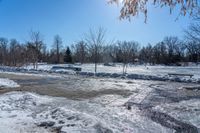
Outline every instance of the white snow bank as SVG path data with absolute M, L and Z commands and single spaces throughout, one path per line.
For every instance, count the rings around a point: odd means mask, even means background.
M 19 85 L 15 82 L 12 80 L 5 78 L 0 78 L 0 87 L 12 88 L 19 87 Z
M 144 116 L 140 113 L 139 109 L 135 108 L 130 111 L 126 109 L 122 106 L 110 106 L 109 104 L 105 105 L 99 104 L 95 102 L 91 102 L 94 100 L 75 101 L 62 98 L 57 98 L 45 96 L 38 95 L 33 93 L 25 92 L 9 92 L 11 93 L 4 94 L 0 96 L 0 133 L 28 132 L 35 132 L 40 133 L 51 132 L 54 128 L 54 133 L 56 129 L 65 132 L 85 132 L 89 133 L 102 132 L 106 132 L 110 133 L 115 132 L 135 132 L 133 133 L 148 132 L 159 133 L 172 132 L 172 130 L 166 128 L 152 121 Z M 117 102 L 117 98 L 113 98 L 112 100 L 116 100 Z

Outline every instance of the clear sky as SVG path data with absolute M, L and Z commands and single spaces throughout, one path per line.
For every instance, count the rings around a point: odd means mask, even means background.
M 54 35 L 59 34 L 62 38 L 65 46 L 70 45 L 74 42 L 81 40 L 84 36 L 84 34 L 88 32 L 90 28 L 94 28 L 103 27 L 107 30 L 107 40 L 125 40 L 129 41 L 134 40 L 139 42 L 143 45 L 150 43 L 154 44 L 155 43 L 162 40 L 166 36 L 177 36 L 181 38 L 183 37 L 183 30 L 187 28 L 192 18 L 186 17 L 181 17 L 175 22 L 178 12 L 175 8 L 173 15 L 170 14 L 168 9 L 152 7 L 148 10 L 148 20 L 146 25 L 144 22 L 144 18 L 143 14 L 141 14 L 129 22 L 128 20 L 120 20 L 118 19 L 120 8 L 115 5 L 109 5 L 106 0 L 1 0 L 0 5 L 0 37 L 15 38 L 21 42 L 26 42 L 29 38 L 29 33 L 31 30 L 36 31 L 40 31 L 44 37 L 45 43 L 51 46 L 53 42 Z

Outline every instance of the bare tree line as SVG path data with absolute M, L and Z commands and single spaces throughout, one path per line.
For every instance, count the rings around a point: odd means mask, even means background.
M 15 39 L 8 40 L 7 38 L 0 37 L 0 64 L 10 66 L 20 66 L 31 63 L 33 64 L 36 70 L 38 62 L 57 63 L 95 63 L 95 73 L 97 70 L 97 63 L 111 63 L 109 62 L 118 63 L 124 63 L 123 71 L 125 74 L 128 63 L 133 63 L 137 62 L 141 63 L 173 65 L 177 64 L 180 62 L 200 62 L 200 34 L 198 22 L 200 17 L 196 17 L 195 19 L 197 23 L 192 24 L 189 30 L 185 31 L 186 38 L 184 41 L 179 39 L 176 37 L 166 37 L 161 41 L 154 45 L 150 44 L 142 47 L 140 43 L 133 41 L 119 41 L 108 43 L 106 37 L 106 33 L 105 29 L 101 28 L 97 30 L 90 30 L 88 34 L 85 35 L 85 38 L 67 47 L 63 47 L 62 38 L 58 35 L 55 36 L 50 49 L 47 48 L 44 42 L 43 37 L 40 32 L 31 31 L 29 41 L 22 43 L 19 42 Z

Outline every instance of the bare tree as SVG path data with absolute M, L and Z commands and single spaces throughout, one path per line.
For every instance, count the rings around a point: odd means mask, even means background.
M 27 48 L 26 50 L 26 45 L 22 44 L 20 44 L 17 40 L 17 44 L 15 46 L 15 50 L 14 48 L 15 54 L 15 59 L 14 57 L 15 61 L 13 62 L 15 62 L 15 66 L 20 66 L 24 65 L 27 61 L 27 57 L 26 52 Z
M 200 42 L 200 11 L 198 15 L 197 13 L 193 18 L 194 22 L 193 20 L 193 23 L 191 23 L 188 29 L 189 30 L 185 30 L 185 38 L 190 41 L 193 41 Z
M 31 39 L 29 43 L 28 41 L 28 45 L 29 51 L 30 49 L 32 54 L 32 58 L 33 64 L 35 69 L 38 69 L 38 65 L 39 57 L 41 53 L 41 50 L 44 44 L 43 41 L 41 33 L 38 31 L 34 32 L 36 31 L 31 31 L 30 34 L 30 39 Z
M 185 35 L 186 41 L 185 46 L 188 52 L 188 55 L 191 60 L 195 62 L 200 61 L 200 10 L 199 8 L 198 13 L 193 16 L 193 21 L 194 19 L 193 23 L 191 23 L 188 29 L 189 30 L 185 30 Z
M 0 63 L 4 65 L 8 65 L 6 64 L 7 62 L 7 52 L 8 54 L 7 48 L 8 40 L 5 38 L 0 38 Z
M 17 64 L 16 59 L 17 61 L 16 57 L 17 59 L 17 50 L 16 52 L 17 48 L 15 47 L 17 47 L 19 43 L 18 43 L 16 39 L 11 39 L 10 42 L 10 52 L 9 50 L 10 54 L 10 65 L 16 66 Z M 19 57 L 18 56 L 18 58 L 19 58 Z
M 154 64 L 168 64 L 167 56 L 168 58 L 167 52 L 167 48 L 165 44 L 166 43 L 160 42 L 156 44 L 153 48 L 153 54 L 154 62 L 153 60 Z
M 77 61 L 81 63 L 82 64 L 86 61 L 86 57 L 88 53 L 87 45 L 86 42 L 82 41 L 80 41 L 74 45 L 72 45 L 72 48 L 74 52 L 75 61 Z
M 136 42 L 130 42 L 122 41 L 124 42 L 120 42 L 116 43 L 118 44 L 118 49 L 119 53 L 118 53 L 122 60 L 123 64 L 123 74 L 126 74 L 128 65 L 128 63 L 134 62 L 134 61 L 136 58 L 137 53 L 139 48 L 139 44 Z
M 44 45 L 42 47 L 41 54 L 42 52 L 41 58 L 43 62 L 47 62 L 48 60 L 48 54 L 47 47 L 48 46 Z
M 103 58 L 103 62 L 106 64 L 113 62 L 115 62 L 116 57 L 115 46 L 116 45 L 106 45 L 108 46 L 104 46 L 103 50 L 104 48 Z
M 153 48 L 151 44 L 146 45 L 148 46 L 142 48 L 140 51 L 139 55 L 141 62 L 142 60 L 145 64 L 146 66 L 146 63 L 152 63 L 153 57 Z
M 168 58 L 167 56 L 168 63 L 173 63 L 180 62 L 181 60 L 181 56 L 183 56 L 184 52 L 184 50 L 181 44 L 182 44 L 180 40 L 179 41 L 178 37 L 165 37 L 163 41 L 163 42 L 166 46 L 167 53 L 168 55 L 167 54 Z
M 56 55 L 57 59 L 56 63 L 59 63 L 60 61 L 60 51 L 62 47 L 62 38 L 58 35 L 57 34 L 54 38 L 54 42 L 53 46 L 56 52 Z
M 91 28 L 88 35 L 87 33 L 85 39 L 88 45 L 89 52 L 92 60 L 95 65 L 95 74 L 97 71 L 97 64 L 99 63 L 101 56 L 101 55 L 103 51 L 103 44 L 104 46 L 106 42 L 105 37 L 105 33 L 106 33 L 105 29 L 104 29 L 100 27 L 98 30 L 91 30 Z
M 185 46 L 187 50 L 187 55 L 190 61 L 195 62 L 196 62 L 200 61 L 200 44 L 198 42 L 194 41 L 189 41 L 185 43 Z
M 108 46 L 107 45 L 106 51 L 107 51 L 109 55 L 107 55 L 111 58 L 112 62 L 119 62 L 118 55 L 118 46 L 114 44 L 117 44 L 115 43 L 112 44 Z

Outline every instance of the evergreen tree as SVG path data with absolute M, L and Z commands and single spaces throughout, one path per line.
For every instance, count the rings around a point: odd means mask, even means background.
M 72 56 L 71 51 L 69 47 L 67 47 L 67 49 L 65 53 L 64 60 L 65 63 L 72 63 Z

